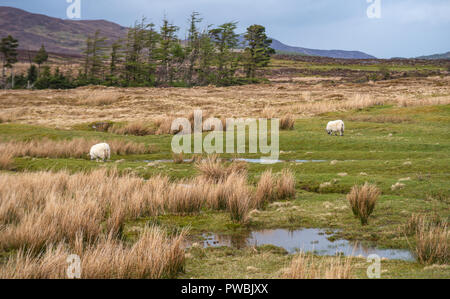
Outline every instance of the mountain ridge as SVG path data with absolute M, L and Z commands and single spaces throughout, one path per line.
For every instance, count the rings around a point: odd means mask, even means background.
M 98 29 L 101 35 L 106 37 L 110 40 L 114 40 L 125 37 L 128 29 L 116 23 L 105 20 L 67 20 L 29 12 L 14 7 L 0 6 L 0 37 L 6 36 L 10 34 L 19 40 L 19 48 L 23 50 L 37 51 L 44 44 L 48 52 L 52 53 L 74 55 L 81 55 L 84 47 L 87 36 L 92 36 Z M 311 56 L 317 56 L 334 58 L 355 59 L 373 59 L 377 57 L 358 51 L 334 50 L 322 50 L 291 46 L 285 44 L 274 38 L 273 39 L 272 47 L 279 53 L 292 53 Z
M 416 59 L 427 59 L 431 60 L 444 59 L 450 59 L 450 51 L 449 51 L 445 53 L 431 54 L 433 55 L 427 55 L 416 57 Z

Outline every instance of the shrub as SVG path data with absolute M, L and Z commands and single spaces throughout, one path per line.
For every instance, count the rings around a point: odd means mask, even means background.
M 376 202 L 378 198 L 381 193 L 379 189 L 374 185 L 370 184 L 366 182 L 363 186 L 354 186 L 351 190 L 347 197 L 351 207 L 354 215 L 360 219 L 362 225 L 367 225 L 369 217 L 372 213 L 375 207 Z

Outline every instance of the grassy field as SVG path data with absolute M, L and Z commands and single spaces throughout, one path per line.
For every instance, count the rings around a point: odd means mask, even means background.
M 212 208 L 206 204 L 195 208 L 193 213 L 180 213 L 177 207 L 161 205 L 162 212 L 140 213 L 134 206 L 132 216 L 125 213 L 117 231 L 109 227 L 110 214 L 120 202 L 109 205 L 102 200 L 102 216 L 97 216 L 105 232 L 94 231 L 96 236 L 115 231 L 115 238 L 127 246 L 149 242 L 162 242 L 173 251 L 173 265 L 158 264 L 162 272 L 146 274 L 132 273 L 131 277 L 226 278 L 282 278 L 294 257 L 282 248 L 267 245 L 239 249 L 226 247 L 212 248 L 191 247 L 185 250 L 184 260 L 179 255 L 178 235 L 182 230 L 189 240 L 201 242 L 203 232 L 242 237 L 252 230 L 318 228 L 337 230 L 328 238 L 356 241 L 381 248 L 414 249 L 417 244 L 414 236 L 405 234 L 404 228 L 413 214 L 423 214 L 448 224 L 450 214 L 450 113 L 448 77 L 411 78 L 366 84 L 343 83 L 333 86 L 314 80 L 305 84 L 286 83 L 226 88 L 162 89 L 96 89 L 93 101 L 85 88 L 72 91 L 2 91 L 0 95 L 1 114 L 0 133 L 0 154 L 3 146 L 14 143 L 16 148 L 12 157 L 0 157 L 0 175 L 21 177 L 27 173 L 67 171 L 74 175 L 96 170 L 117 168 L 121 175 L 131 175 L 129 189 L 121 189 L 123 196 L 131 197 L 133 183 L 145 190 L 145 179 L 166 175 L 172 184 L 195 182 L 201 173 L 194 162 L 178 163 L 158 160 L 173 160 L 170 134 L 138 136 L 95 131 L 91 124 L 108 120 L 120 126 L 140 119 L 154 127 L 156 118 L 165 115 L 187 115 L 195 108 L 202 108 L 217 116 L 283 116 L 289 113 L 296 119 L 294 129 L 280 132 L 280 159 L 286 162 L 270 165 L 247 163 L 249 190 L 255 190 L 263 172 L 270 169 L 276 174 L 288 168 L 295 176 L 295 198 L 267 203 L 250 213 L 246 222 L 233 221 L 228 210 Z M 382 260 L 382 278 L 450 278 L 449 262 L 439 265 L 393 260 Z M 128 148 L 113 154 L 110 161 L 103 163 L 91 161 L 83 154 L 55 152 L 54 148 L 69 140 L 113 141 L 122 147 L 128 143 Z M 354 216 L 346 198 L 352 187 L 366 182 L 375 184 L 382 192 L 367 226 L 362 226 Z M 345 137 L 327 136 L 325 129 L 327 121 L 341 118 L 346 124 Z M 5 262 L 18 254 L 18 249 L 0 237 L 1 268 L 8 269 Z M 365 278 L 368 264 L 364 258 L 353 258 L 352 278 Z M 45 152 L 19 152 L 18 147 L 32 140 L 47 142 Z M 13 232 L 26 219 L 26 213 L 13 221 L 1 220 L 0 229 Z M 220 158 L 258 158 L 262 155 L 237 155 L 225 154 Z M 313 264 L 341 258 L 312 256 Z M 78 251 L 87 261 L 93 249 L 88 247 Z M 142 239 L 142 232 L 155 227 L 165 232 L 146 233 L 147 239 Z M 97 241 L 109 248 L 117 248 L 116 241 Z M 127 247 L 120 250 L 124 256 L 136 249 Z M 317 163 L 294 162 L 295 160 L 325 160 Z M 106 96 L 110 100 L 97 105 L 97 100 Z M 185 155 L 183 159 L 191 159 L 193 155 Z M 56 233 L 55 244 L 61 240 Z M 75 245 L 78 239 L 70 235 Z

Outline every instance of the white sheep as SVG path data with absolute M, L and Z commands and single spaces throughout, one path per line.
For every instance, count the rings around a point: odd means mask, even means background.
M 329 135 L 333 135 L 334 132 L 337 136 L 337 133 L 340 133 L 340 137 L 344 135 L 345 126 L 343 121 L 341 120 L 337 120 L 335 121 L 330 121 L 327 125 L 326 130 Z
M 100 160 L 106 161 L 106 160 L 110 159 L 110 146 L 106 143 L 99 143 L 101 144 L 97 144 L 91 147 L 90 152 L 90 156 L 91 160 L 96 159 L 97 161 Z

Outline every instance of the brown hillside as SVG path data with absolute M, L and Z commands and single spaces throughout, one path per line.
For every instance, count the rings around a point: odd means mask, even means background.
M 70 55 L 77 55 L 81 54 L 87 36 L 93 35 L 98 29 L 102 36 L 107 36 L 111 41 L 126 36 L 127 29 L 117 24 L 103 20 L 82 20 L 78 21 L 72 20 L 65 20 L 27 12 L 16 8 L 0 6 L 0 37 L 11 35 L 19 40 L 19 45 L 20 49 L 29 50 L 38 50 L 43 43 L 48 52 L 58 53 Z

